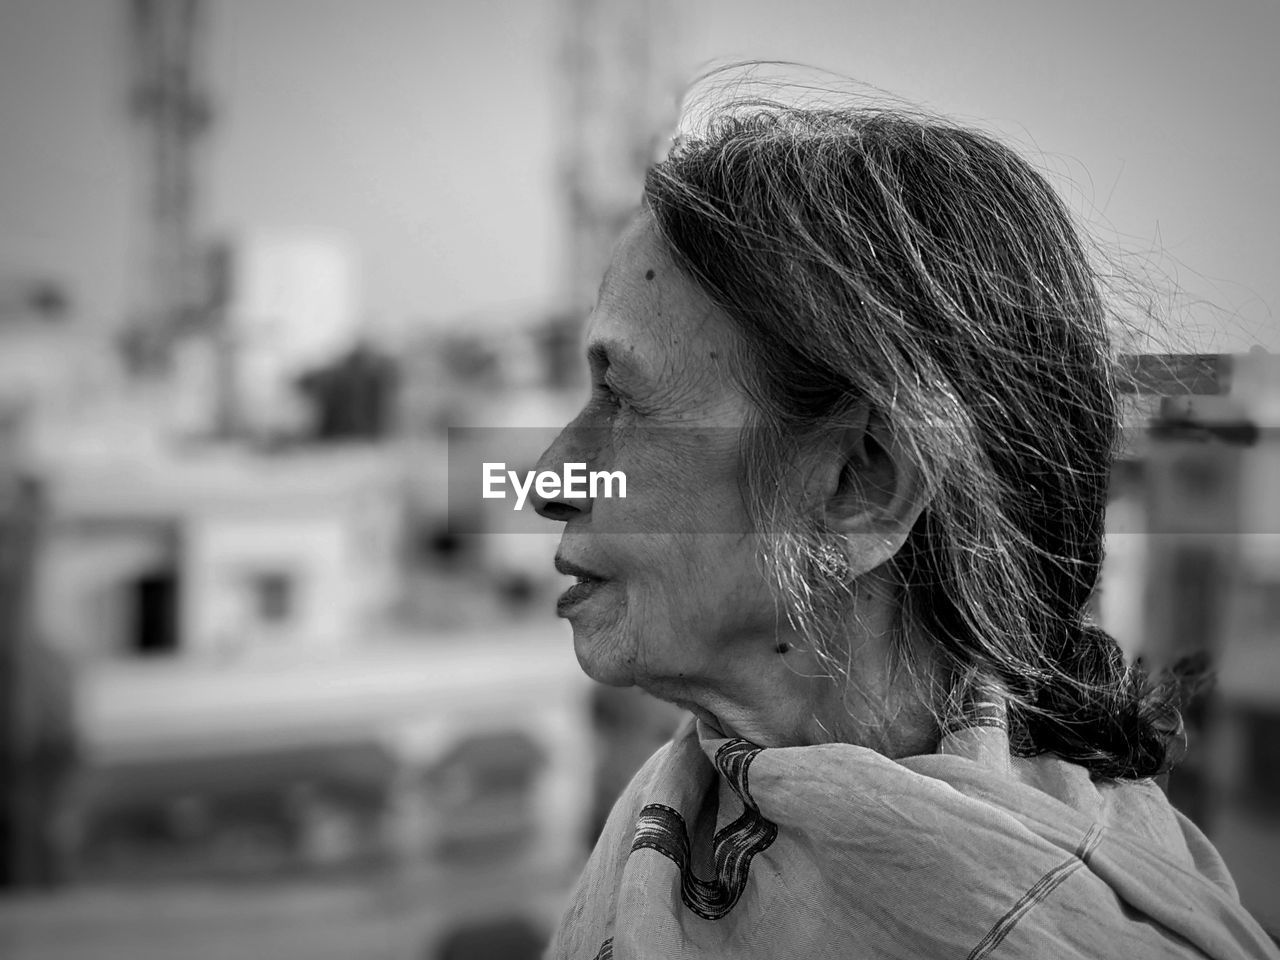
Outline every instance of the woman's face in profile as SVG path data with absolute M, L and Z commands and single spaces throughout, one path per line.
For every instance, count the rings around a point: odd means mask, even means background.
M 751 406 L 728 372 L 738 335 L 728 319 L 675 267 L 647 214 L 632 223 L 618 246 L 586 329 L 592 393 L 584 408 L 544 453 L 538 468 L 563 474 L 565 463 L 585 463 L 588 471 L 623 471 L 627 497 L 560 499 L 573 510 L 538 504 L 545 516 L 567 521 L 556 559 L 561 572 L 588 578 L 562 595 L 558 610 L 573 626 L 576 655 L 587 674 L 600 681 L 617 685 L 638 684 L 670 700 L 703 681 L 722 680 L 735 645 L 770 642 L 777 624 L 771 593 L 757 566 L 755 541 L 742 493 L 741 429 Z

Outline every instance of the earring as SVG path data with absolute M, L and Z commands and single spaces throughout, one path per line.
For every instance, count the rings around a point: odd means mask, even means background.
M 847 579 L 850 571 L 850 562 L 845 552 L 829 542 L 822 544 L 818 549 L 816 556 L 817 572 L 826 579 L 843 581 Z

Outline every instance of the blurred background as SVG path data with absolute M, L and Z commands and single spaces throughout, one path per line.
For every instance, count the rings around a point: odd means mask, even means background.
M 462 536 L 450 521 L 445 482 L 450 427 L 562 424 L 582 399 L 577 336 L 614 237 L 634 210 L 644 169 L 669 139 L 685 84 L 713 59 L 786 58 L 830 68 L 1002 134 L 1044 168 L 1094 235 L 1150 281 L 1145 297 L 1170 328 L 1132 352 L 1128 441 L 1115 473 L 1107 567 L 1096 611 L 1129 652 L 1161 665 L 1198 657 L 1216 670 L 1189 713 L 1187 760 L 1167 783 L 1172 797 L 1221 847 L 1251 910 L 1280 932 L 1280 382 L 1274 211 L 1280 207 L 1277 4 L 1168 2 L 1063 5 L 824 2 L 625 0 L 0 0 L 0 955 L 8 960 L 202 958 L 468 958 L 537 956 L 613 796 L 678 718 L 635 692 L 598 690 L 578 672 L 566 627 L 553 618 L 555 533 L 500 529 Z

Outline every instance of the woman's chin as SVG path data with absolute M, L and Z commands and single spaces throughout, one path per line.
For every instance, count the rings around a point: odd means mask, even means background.
M 575 655 L 582 670 L 592 680 L 610 686 L 625 687 L 635 685 L 634 658 L 623 654 L 623 644 L 603 631 L 591 629 L 588 625 L 572 620 Z

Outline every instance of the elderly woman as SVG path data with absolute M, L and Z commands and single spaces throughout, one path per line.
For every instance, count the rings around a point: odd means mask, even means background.
M 538 464 L 559 473 L 568 461 L 627 475 L 627 497 L 539 498 L 538 511 L 565 526 L 555 566 L 577 580 L 558 600 L 585 672 L 607 685 L 635 685 L 691 711 L 689 722 L 638 773 L 614 808 L 550 950 L 554 958 L 1021 957 L 1048 958 L 1280 957 L 1239 901 L 1227 869 L 1205 837 L 1169 805 L 1152 777 L 1165 769 L 1177 714 L 1126 663 L 1114 640 L 1087 621 L 1086 604 L 1099 572 L 1109 469 L 1120 420 L 1103 301 L 1072 222 L 1047 182 L 1007 148 L 975 131 L 886 111 L 759 106 L 728 108 L 649 171 L 642 210 L 620 241 L 587 328 L 592 397 Z

